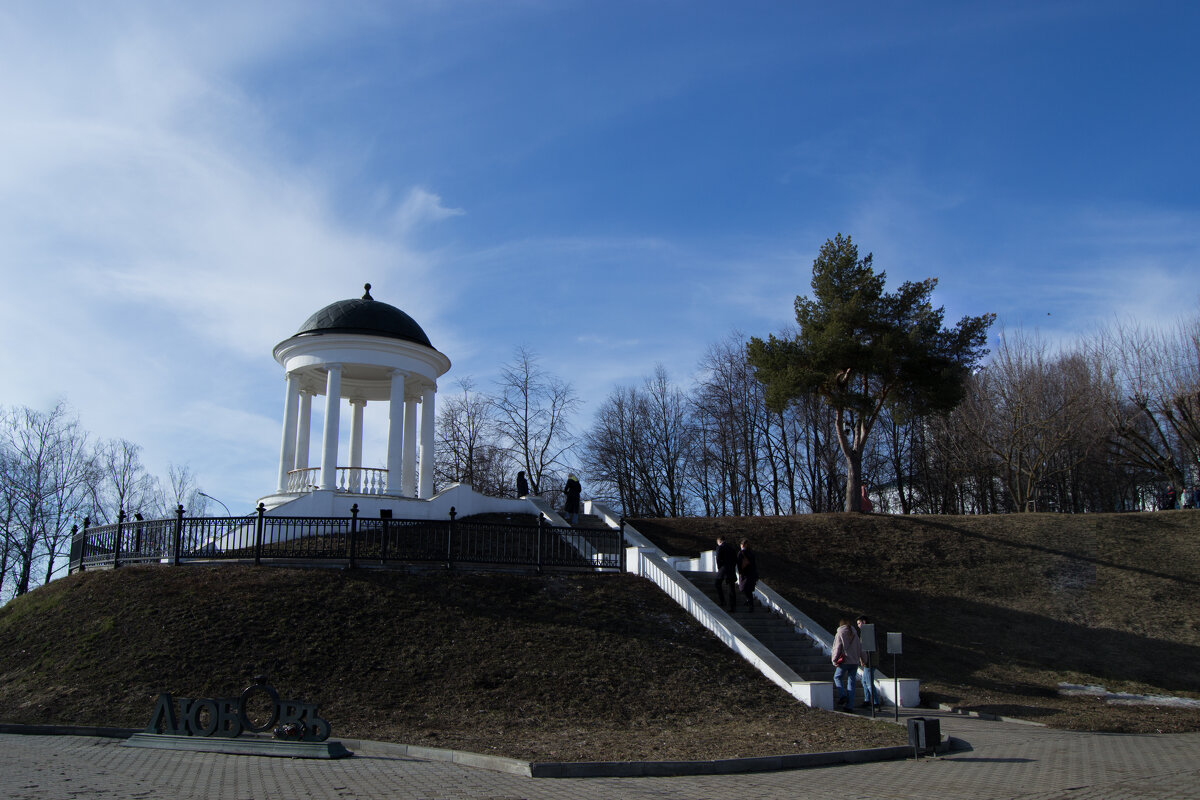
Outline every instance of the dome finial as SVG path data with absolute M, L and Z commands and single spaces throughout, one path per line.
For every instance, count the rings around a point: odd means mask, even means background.
M 362 299 L 367 300 L 374 300 L 370 295 L 371 283 L 365 283 L 364 286 L 365 292 Z

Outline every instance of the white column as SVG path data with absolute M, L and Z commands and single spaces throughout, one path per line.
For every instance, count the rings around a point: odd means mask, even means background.
M 416 398 L 406 399 L 403 426 L 404 432 L 403 443 L 402 492 L 403 496 L 412 497 L 416 495 Z
M 362 442 L 363 432 L 363 412 L 366 401 L 361 399 L 352 399 L 350 403 L 352 407 L 352 416 L 350 436 L 350 465 L 351 469 L 348 487 L 350 491 L 357 492 L 361 491 Z
M 295 470 L 306 470 L 309 465 L 311 423 L 311 412 L 313 393 L 303 389 L 299 396 L 299 408 L 298 425 L 296 433 L 295 460 Z
M 287 491 L 288 483 L 288 473 L 293 468 L 295 457 L 295 445 L 299 384 L 298 376 L 289 372 L 286 377 L 285 402 L 285 410 L 283 424 L 277 492 Z
M 336 473 L 338 449 L 341 379 L 341 364 L 329 364 L 328 369 L 325 415 L 322 448 L 320 490 L 336 490 Z
M 401 478 L 403 458 L 404 392 L 405 374 L 398 370 L 392 373 L 389 406 L 389 419 L 387 453 L 387 492 L 392 495 L 401 494 Z
M 420 457 L 420 491 L 418 496 L 423 499 L 430 499 L 433 493 L 434 455 L 434 404 L 435 388 L 426 388 L 423 393 L 421 401 L 422 409 Z

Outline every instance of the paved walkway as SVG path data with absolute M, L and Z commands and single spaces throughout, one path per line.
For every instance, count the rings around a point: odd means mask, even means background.
M 1078 733 L 922 712 L 921 716 L 940 716 L 942 731 L 969 743 L 973 749 L 936 758 L 731 776 L 599 779 L 530 779 L 453 765 L 364 753 L 350 759 L 319 761 L 205 754 L 122 747 L 119 740 L 87 737 L 0 735 L 0 797 L 22 800 L 53 798 L 177 798 L 181 800 L 243 800 L 318 798 L 428 800 L 605 799 L 613 797 L 661 800 L 733 797 L 774 798 L 969 798 L 975 800 L 1006 798 L 1093 800 L 1099 798 L 1200 798 L 1200 734 L 1141 736 Z

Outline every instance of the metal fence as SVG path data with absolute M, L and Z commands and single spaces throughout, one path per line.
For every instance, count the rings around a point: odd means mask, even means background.
M 116 568 L 126 564 L 231 561 L 247 562 L 338 561 L 351 565 L 416 562 L 513 567 L 624 570 L 624 545 L 620 530 L 583 530 L 548 525 L 542 516 L 535 526 L 455 519 L 454 508 L 448 520 L 360 519 L 356 504 L 350 517 L 267 517 L 261 504 L 256 514 L 245 517 L 185 517 L 181 506 L 173 519 L 127 521 L 121 514 L 117 523 L 91 528 L 85 518 L 83 529 L 74 531 L 70 556 L 69 572 L 98 568 Z

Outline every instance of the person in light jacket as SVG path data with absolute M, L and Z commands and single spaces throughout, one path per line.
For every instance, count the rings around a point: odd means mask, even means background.
M 859 667 L 865 664 L 860 642 L 853 624 L 848 618 L 842 618 L 839 623 L 832 652 L 832 661 L 835 666 L 834 683 L 838 693 L 837 705 L 844 706 L 847 711 L 854 711 L 854 695 L 856 688 L 856 680 Z

